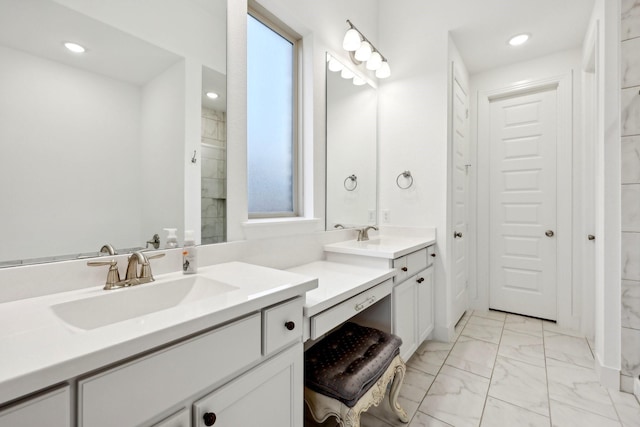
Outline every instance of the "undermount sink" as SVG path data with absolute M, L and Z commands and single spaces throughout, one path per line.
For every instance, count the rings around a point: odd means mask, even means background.
M 158 281 L 133 287 L 104 292 L 96 296 L 66 302 L 50 306 L 57 317 L 71 326 L 85 330 L 89 330 L 189 303 L 220 295 L 239 288 L 228 284 L 204 277 L 195 275 L 179 278 L 174 280 Z

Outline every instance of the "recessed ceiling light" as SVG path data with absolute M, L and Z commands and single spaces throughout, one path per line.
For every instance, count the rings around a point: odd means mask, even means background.
M 509 39 L 508 43 L 512 46 L 518 46 L 523 44 L 529 40 L 530 36 L 529 34 L 519 34 Z
M 206 95 L 208 98 L 212 99 L 216 99 L 220 96 L 217 93 L 213 92 L 207 92 Z
M 70 42 L 65 42 L 64 45 L 69 51 L 76 53 L 82 53 L 86 51 L 86 49 L 82 46 L 76 43 Z

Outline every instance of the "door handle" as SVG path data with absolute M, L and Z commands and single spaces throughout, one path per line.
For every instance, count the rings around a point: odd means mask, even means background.
M 551 230 L 547 230 L 545 233 L 546 236 L 548 237 L 552 237 L 554 236 L 554 232 Z
M 460 232 L 455 232 L 454 230 L 454 238 L 462 238 L 463 234 Z

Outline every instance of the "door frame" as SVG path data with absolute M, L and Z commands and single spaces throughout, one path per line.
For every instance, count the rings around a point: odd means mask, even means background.
M 476 244 L 477 264 L 477 292 L 479 308 L 489 309 L 490 258 L 488 249 L 490 242 L 489 230 L 490 224 L 490 169 L 490 103 L 495 100 L 550 89 L 556 89 L 558 103 L 557 107 L 557 150 L 556 154 L 557 170 L 557 213 L 557 225 L 556 229 L 557 243 L 557 322 L 560 326 L 575 329 L 579 328 L 579 313 L 575 297 L 572 267 L 573 263 L 572 240 L 573 194 L 572 188 L 573 158 L 572 138 L 573 116 L 572 93 L 573 76 L 571 70 L 568 73 L 543 79 L 516 83 L 498 89 L 479 91 L 477 101 L 478 105 L 477 190 L 477 239 Z

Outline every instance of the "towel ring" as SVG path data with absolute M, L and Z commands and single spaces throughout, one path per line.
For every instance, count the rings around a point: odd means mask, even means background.
M 404 171 L 397 176 L 396 181 L 397 186 L 401 189 L 406 189 L 410 188 L 413 184 L 414 180 L 410 171 L 406 170 L 408 171 Z M 407 179 L 409 179 L 409 184 L 406 186 L 401 186 L 399 181 L 401 176 Z
M 354 174 L 352 174 L 345 179 L 343 184 L 346 190 L 349 191 L 354 191 L 357 187 L 358 183 L 357 182 L 357 176 Z M 352 183 L 352 185 L 350 188 L 347 184 L 347 181 L 349 181 L 349 179 Z

